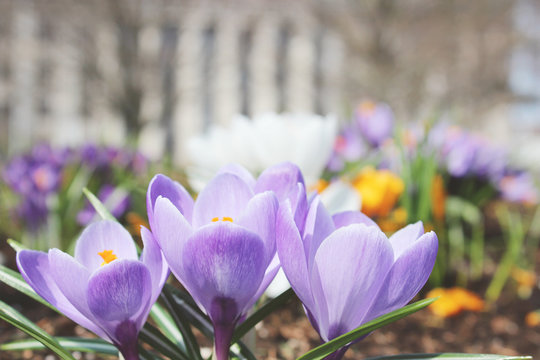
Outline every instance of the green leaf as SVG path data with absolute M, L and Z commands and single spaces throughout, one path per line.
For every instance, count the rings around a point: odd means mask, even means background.
M 158 327 L 170 340 L 174 342 L 185 352 L 185 346 L 184 341 L 182 335 L 178 329 L 175 325 L 173 320 L 169 313 L 168 314 L 160 304 L 156 303 L 151 307 L 150 316 L 156 323 Z
M 112 355 L 118 356 L 118 349 L 113 345 L 101 339 L 91 339 L 72 337 L 55 337 L 54 339 L 64 348 L 71 351 L 76 351 Z M 33 339 L 24 339 L 0 345 L 0 350 L 9 351 L 38 350 L 44 348 L 44 345 L 38 341 Z
M 203 360 L 200 352 L 200 348 L 191 328 L 190 323 L 187 318 L 184 312 L 175 305 L 174 299 L 171 291 L 169 287 L 165 286 L 162 291 L 161 297 L 170 313 L 177 327 L 181 333 L 185 343 L 187 355 L 190 357 L 188 359 Z
M 0 264 L 0 281 L 37 301 L 46 306 L 56 311 L 58 311 L 56 308 L 46 301 L 33 290 L 24 280 L 20 274 Z
M 7 241 L 10 246 L 17 252 L 21 250 L 28 249 L 28 248 L 24 246 L 24 245 L 19 242 L 16 241 L 12 239 L 8 239 Z
M 173 359 L 188 360 L 190 359 L 185 352 L 164 335 L 156 328 L 147 322 L 140 333 L 139 338 L 140 340 L 145 342 L 164 355 Z
M 186 320 L 200 331 L 209 339 L 213 339 L 214 336 L 213 331 L 213 326 L 208 316 L 201 311 L 189 293 L 176 288 L 166 283 L 165 287 L 171 295 L 172 300 L 171 304 L 174 311 L 182 313 Z
M 530 356 L 507 356 L 503 355 L 481 354 L 450 353 L 436 353 L 432 354 L 405 354 L 399 355 L 389 356 L 371 357 L 364 360 L 424 360 L 433 359 L 456 360 L 528 360 L 533 358 Z
M 414 303 L 381 316 L 347 333 L 336 338 L 313 349 L 301 356 L 296 360 L 320 360 L 344 346 L 361 337 L 381 327 L 398 320 L 422 309 L 434 302 L 438 298 L 429 298 Z
M 235 343 L 259 322 L 261 321 L 267 316 L 282 306 L 290 300 L 294 295 L 294 291 L 290 288 L 281 294 L 277 297 L 268 302 L 246 319 L 241 325 L 236 328 L 232 339 L 232 343 Z
M 103 219 L 108 220 L 117 221 L 116 219 L 96 196 L 85 187 L 83 190 L 84 195 L 85 195 L 96 211 L 101 217 Z
M 75 360 L 68 350 L 64 348 L 52 337 L 24 316 L 7 304 L 1 301 L 0 302 L 0 318 L 21 330 L 31 337 L 37 340 L 64 360 Z

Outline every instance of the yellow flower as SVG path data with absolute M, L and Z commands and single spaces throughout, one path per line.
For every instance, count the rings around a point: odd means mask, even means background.
M 427 294 L 426 298 L 441 297 L 429 306 L 432 313 L 440 317 L 448 317 L 456 315 L 465 310 L 474 311 L 482 311 L 485 307 L 484 301 L 477 295 L 465 289 L 457 287 L 447 289 L 441 288 L 436 288 L 432 290 Z
M 512 269 L 511 275 L 513 279 L 517 282 L 518 287 L 517 291 L 519 296 L 522 298 L 529 298 L 531 294 L 533 289 L 537 282 L 536 274 L 534 272 L 522 269 L 516 267 Z
M 378 216 L 384 217 L 388 215 L 396 203 L 403 191 L 405 186 L 403 180 L 388 170 L 376 170 L 371 167 L 365 167 L 353 181 L 354 188 L 358 191 L 361 196 L 362 204 L 362 212 L 371 217 Z

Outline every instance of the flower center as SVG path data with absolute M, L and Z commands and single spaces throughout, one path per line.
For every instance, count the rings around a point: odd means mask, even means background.
M 117 257 L 113 252 L 113 250 L 105 250 L 102 252 L 98 252 L 98 255 L 102 257 L 104 261 L 102 261 L 104 262 L 100 265 L 103 266 L 117 259 Z
M 213 219 L 212 217 L 212 222 L 216 222 L 221 220 L 222 221 L 226 221 L 233 222 L 233 219 L 230 217 L 222 217 L 221 219 L 218 217 L 214 217 Z

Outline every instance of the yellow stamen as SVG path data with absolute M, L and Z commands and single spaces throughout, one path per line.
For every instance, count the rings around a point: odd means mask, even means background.
M 102 257 L 104 261 L 101 265 L 102 266 L 103 266 L 117 259 L 117 257 L 113 252 L 113 250 L 105 250 L 102 252 L 98 252 L 98 255 Z
M 226 221 L 233 222 L 233 221 L 232 217 L 223 217 L 222 216 L 221 221 Z M 210 221 L 215 222 L 216 222 L 220 220 L 220 218 L 219 217 L 215 217 Z

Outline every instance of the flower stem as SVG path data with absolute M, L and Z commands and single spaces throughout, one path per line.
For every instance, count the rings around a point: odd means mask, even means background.
M 227 360 L 228 358 L 230 345 L 233 333 L 234 327 L 229 325 L 225 326 L 215 324 L 214 327 L 214 333 L 215 335 L 214 344 L 216 359 L 219 360 Z

